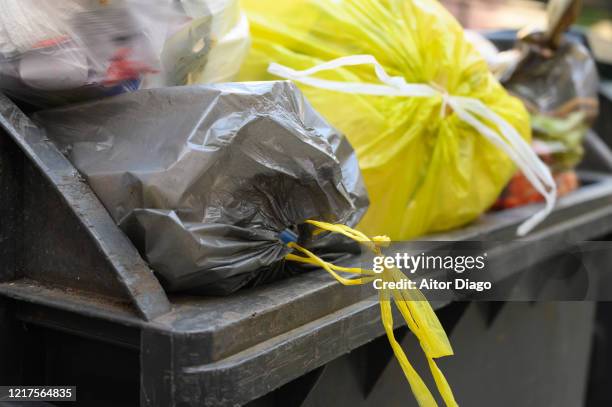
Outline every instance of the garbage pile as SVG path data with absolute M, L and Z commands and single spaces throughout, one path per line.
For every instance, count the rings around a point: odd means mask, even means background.
M 377 279 L 396 281 L 407 278 L 395 268 L 386 268 L 380 274 L 357 267 L 341 267 L 338 262 L 360 252 L 360 245 L 376 255 L 391 240 L 409 239 L 458 227 L 473 221 L 495 203 L 508 208 L 512 191 L 530 189 L 528 202 L 543 200 L 545 204 L 517 230 L 520 236 L 529 233 L 553 210 L 558 192 L 564 189 L 552 176 L 569 175 L 581 157 L 581 140 L 596 111 L 596 75 L 587 49 L 562 37 L 565 19 L 549 34 L 523 37 L 518 45 L 519 62 L 504 71 L 501 84 L 458 23 L 436 0 L 295 0 L 289 1 L 239 0 L 5 0 L 0 3 L 0 90 L 24 106 L 38 111 L 32 117 L 80 171 L 118 225 L 142 254 L 168 291 L 220 295 L 320 267 L 344 285 L 368 284 Z M 422 346 L 440 395 L 448 407 L 457 405 L 451 389 L 434 359 L 454 353 L 432 308 L 418 290 L 381 290 L 381 321 L 420 406 L 436 406 L 435 398 L 408 360 L 393 334 L 392 299 Z M 507 184 L 519 169 L 522 178 Z

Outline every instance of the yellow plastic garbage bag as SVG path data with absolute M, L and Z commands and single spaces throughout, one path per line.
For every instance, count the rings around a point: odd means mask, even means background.
M 484 60 L 467 40 L 459 23 L 436 0 L 294 0 L 282 2 L 269 0 L 242 0 L 251 28 L 252 48 L 239 76 L 240 80 L 264 80 L 284 78 L 295 80 L 317 110 L 347 136 L 357 153 L 371 200 L 370 209 L 359 227 L 369 235 L 385 234 L 396 240 L 407 239 L 460 226 L 472 221 L 493 204 L 514 171 L 516 164 L 546 199 L 547 206 L 518 231 L 524 235 L 550 212 L 554 204 L 554 184 L 549 172 L 529 149 L 530 128 L 528 115 L 520 101 L 508 95 L 490 73 Z

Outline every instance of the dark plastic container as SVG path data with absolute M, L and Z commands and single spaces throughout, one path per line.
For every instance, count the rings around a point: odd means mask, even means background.
M 0 320 L 0 384 L 77 385 L 77 406 L 233 406 L 252 402 L 256 405 L 323 405 L 333 399 L 335 405 L 395 405 L 384 400 L 412 403 L 412 395 L 390 351 L 379 316 L 379 307 L 369 290 L 341 286 L 320 270 L 225 297 L 168 296 L 143 260 L 69 162 L 9 100 L 0 95 Z M 578 303 L 572 305 L 469 303 L 435 304 L 449 333 L 459 356 L 441 362 L 462 405 L 480 405 L 479 400 L 515 407 L 536 399 L 535 405 L 574 406 L 584 392 L 593 307 Z M 580 241 L 601 239 L 612 232 L 612 176 L 602 173 L 582 172 L 585 186 L 561 200 L 553 214 L 526 241 L 513 241 L 517 225 L 537 208 L 527 207 L 483 216 L 480 220 L 464 229 L 434 237 L 441 240 L 473 240 L 506 241 L 489 255 L 499 265 L 498 280 L 510 279 L 522 270 L 525 253 L 544 270 L 555 270 L 566 252 Z M 557 242 L 551 250 L 533 250 L 532 241 L 538 239 Z M 407 347 L 415 346 L 411 335 L 404 334 Z M 572 349 L 571 357 L 566 357 L 563 349 Z M 574 376 L 567 378 L 570 365 Z

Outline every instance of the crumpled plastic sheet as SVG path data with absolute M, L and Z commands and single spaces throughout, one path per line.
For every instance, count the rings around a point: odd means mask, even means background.
M 284 260 L 290 249 L 279 240 L 279 233 L 289 228 L 298 233 L 299 243 L 325 257 L 337 257 L 354 247 L 337 236 L 313 233 L 302 222 L 312 219 L 356 225 L 367 209 L 368 200 L 354 151 L 347 141 L 314 110 L 295 86 L 288 82 L 261 82 L 166 88 L 137 91 L 94 102 L 39 112 L 32 117 L 85 177 L 121 229 L 125 231 L 169 291 L 222 294 L 291 274 L 304 267 Z

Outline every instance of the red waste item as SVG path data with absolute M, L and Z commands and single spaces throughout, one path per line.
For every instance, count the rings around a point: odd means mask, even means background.
M 132 52 L 131 48 L 121 48 L 116 52 L 108 69 L 103 83 L 107 86 L 113 86 L 125 81 L 140 78 L 142 74 L 153 73 L 158 73 L 158 71 L 145 64 L 138 61 L 129 59 Z
M 544 198 L 535 190 L 531 184 L 522 173 L 517 173 L 511 180 L 493 207 L 494 210 L 508 209 L 534 203 L 543 202 Z M 560 197 L 564 196 L 575 190 L 579 187 L 579 181 L 575 171 L 571 170 L 553 174 L 557 187 L 557 196 Z
M 71 39 L 70 38 L 69 36 L 64 35 L 59 37 L 51 38 L 39 41 L 32 46 L 32 49 L 40 49 L 53 47 L 67 42 Z

